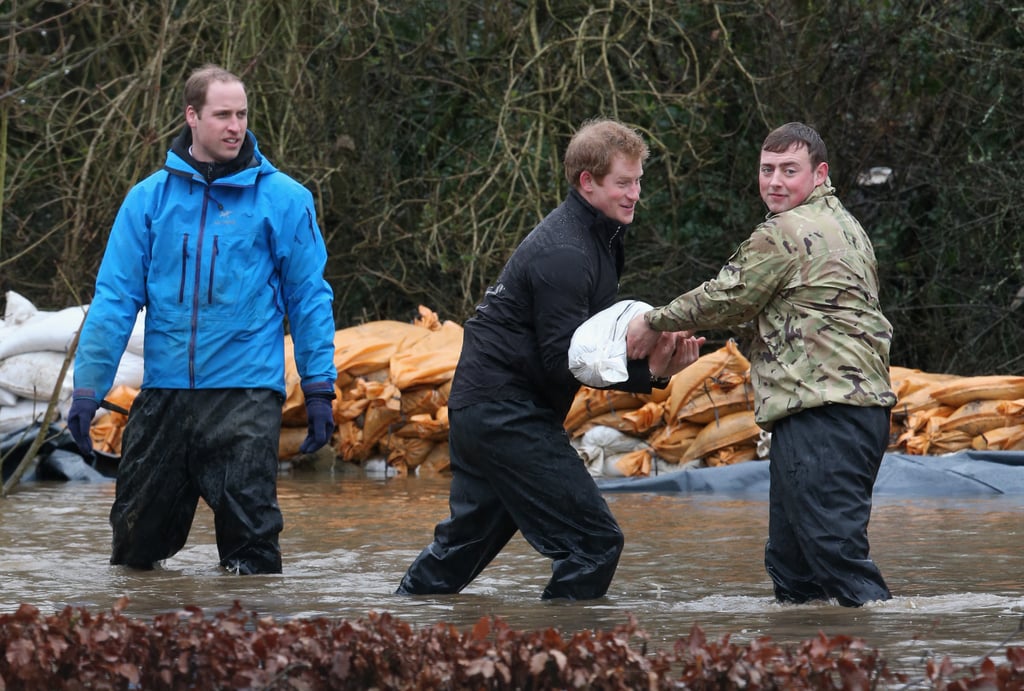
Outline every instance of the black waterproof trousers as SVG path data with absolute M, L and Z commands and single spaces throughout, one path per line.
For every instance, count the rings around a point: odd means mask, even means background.
M 145 389 L 135 398 L 124 434 L 110 521 L 113 531 L 111 563 L 146 569 L 178 552 L 186 544 L 200 496 L 214 512 L 216 537 L 221 567 L 240 574 L 281 573 L 282 565 L 278 537 L 284 525 L 276 494 L 282 398 L 277 392 L 262 389 L 169 390 Z
M 873 600 L 888 600 L 892 596 L 878 568 L 870 558 L 867 530 L 871 510 L 873 486 L 889 439 L 889 410 L 885 408 L 830 405 L 802 411 L 776 422 L 772 432 L 770 455 L 770 496 L 769 535 L 765 551 L 765 567 L 773 582 L 775 595 L 779 602 L 800 603 L 834 598 L 840 605 L 856 607 Z
M 527 401 L 498 401 L 477 404 L 450 411 L 450 452 L 452 473 L 449 504 L 450 516 L 435 527 L 434 539 L 412 563 L 396 592 L 400 594 L 435 594 L 460 592 L 483 570 L 518 530 L 534 549 L 553 560 L 551 578 L 541 598 L 590 599 L 604 596 L 614 575 L 624 542 L 623 534 L 556 415 Z

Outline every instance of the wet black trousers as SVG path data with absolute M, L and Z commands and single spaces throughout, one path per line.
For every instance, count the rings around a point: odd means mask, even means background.
M 799 603 L 834 598 L 840 605 L 856 607 L 873 600 L 888 600 L 892 596 L 878 568 L 870 558 L 867 530 L 871 510 L 873 486 L 889 439 L 889 410 L 885 408 L 830 405 L 802 411 L 777 422 L 772 431 L 770 455 L 770 496 L 769 535 L 765 551 L 765 567 L 773 582 L 775 595 L 779 602 Z
M 220 564 L 227 569 L 240 574 L 281 573 L 282 565 L 278 537 L 284 524 L 276 495 L 282 399 L 278 393 L 264 389 L 158 390 L 145 389 L 135 399 L 124 434 L 110 521 L 113 531 L 111 563 L 146 569 L 178 552 L 186 544 L 200 496 L 213 509 Z
M 477 404 L 449 412 L 452 477 L 449 502 L 450 516 L 436 526 L 432 543 L 413 561 L 396 592 L 400 594 L 458 593 L 476 578 L 518 530 L 534 549 L 553 560 L 551 577 L 541 598 L 590 599 L 603 596 L 609 587 L 623 548 L 624 537 L 606 502 L 570 441 L 561 423 L 552 412 L 525 401 L 502 401 Z

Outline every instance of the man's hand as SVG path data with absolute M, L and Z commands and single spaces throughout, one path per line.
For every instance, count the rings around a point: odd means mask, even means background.
M 310 454 L 321 448 L 328 443 L 335 428 L 332 401 L 335 397 L 334 386 L 329 382 L 317 382 L 302 385 L 307 415 L 308 432 L 298 451 L 303 454 Z
M 631 360 L 641 359 L 648 356 L 657 343 L 662 333 L 651 328 L 644 318 L 644 313 L 635 316 L 630 322 L 627 328 L 626 338 L 627 346 L 627 358 Z
M 308 431 L 307 436 L 302 443 L 299 450 L 303 454 L 310 454 L 324 446 L 330 439 L 335 427 L 332 410 L 332 404 L 329 399 L 318 397 L 308 397 L 306 401 L 308 424 Z
M 662 332 L 649 356 L 649 367 L 652 375 L 659 378 L 670 377 L 696 361 L 700 354 L 700 348 L 705 342 L 705 337 L 695 337 L 689 332 Z
M 93 457 L 93 447 L 90 432 L 91 423 L 99 407 L 99 402 L 93 396 L 92 390 L 80 390 L 73 393 L 73 401 L 68 413 L 67 428 L 78 447 L 83 457 L 90 461 Z

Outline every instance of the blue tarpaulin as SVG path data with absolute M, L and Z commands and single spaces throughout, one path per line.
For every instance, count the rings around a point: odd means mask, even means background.
M 888 453 L 884 456 L 875 484 L 874 496 L 956 496 L 1024 494 L 1024 452 L 1008 451 L 964 451 L 944 456 L 928 456 Z M 681 470 L 643 478 L 598 478 L 597 483 L 603 492 L 653 492 L 747 494 L 767 494 L 769 486 L 768 461 L 749 461 L 727 466 Z

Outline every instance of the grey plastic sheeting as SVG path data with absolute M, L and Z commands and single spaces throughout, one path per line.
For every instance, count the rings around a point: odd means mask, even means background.
M 1024 494 L 1024 452 L 988 451 L 966 451 L 943 456 L 925 456 L 891 453 L 885 454 L 875 483 L 874 496 L 958 496 Z M 750 461 L 728 466 L 682 470 L 644 478 L 600 478 L 596 480 L 602 492 L 720 493 L 725 494 L 767 494 L 769 487 L 769 469 L 767 461 Z

